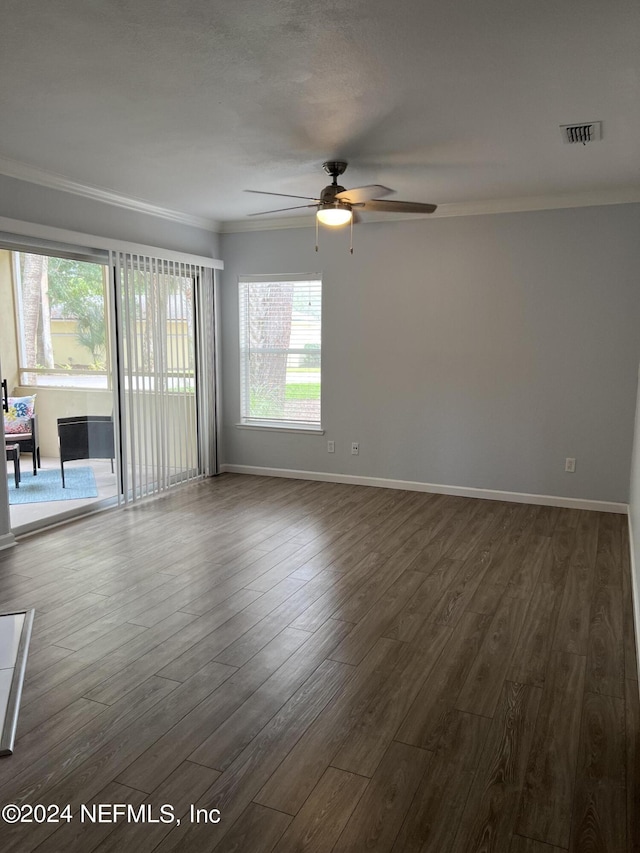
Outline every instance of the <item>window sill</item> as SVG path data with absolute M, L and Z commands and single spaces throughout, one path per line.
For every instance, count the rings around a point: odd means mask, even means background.
M 107 386 L 102 387 L 92 386 L 84 386 L 68 384 L 69 385 L 55 385 L 36 383 L 26 384 L 22 383 L 17 387 L 25 389 L 32 389 L 34 393 L 39 392 L 70 392 L 95 393 L 97 392 L 102 393 L 106 392 L 113 393 L 112 388 Z
M 299 425 L 300 426 L 293 426 L 273 422 L 275 423 L 236 423 L 236 427 L 242 429 L 291 433 L 319 435 L 323 435 L 326 431 L 320 427 Z

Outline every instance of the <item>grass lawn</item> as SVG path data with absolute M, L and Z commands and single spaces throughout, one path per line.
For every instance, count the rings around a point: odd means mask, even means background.
M 297 384 L 286 384 L 286 400 L 313 400 L 320 399 L 320 395 L 321 383 L 299 383 Z

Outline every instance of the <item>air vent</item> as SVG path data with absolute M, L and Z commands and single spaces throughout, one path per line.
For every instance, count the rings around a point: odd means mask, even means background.
M 584 145 L 590 142 L 596 141 L 602 139 L 602 121 L 574 124 L 560 126 L 563 142 L 569 144 L 580 143 Z

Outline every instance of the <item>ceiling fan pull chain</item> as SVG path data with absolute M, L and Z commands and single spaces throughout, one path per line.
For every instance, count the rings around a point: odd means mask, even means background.
M 353 216 L 351 217 L 350 228 L 350 254 L 353 255 Z
M 316 238 L 315 241 L 315 251 L 318 252 L 318 244 L 319 240 L 318 229 L 318 220 L 316 216 L 315 223 Z

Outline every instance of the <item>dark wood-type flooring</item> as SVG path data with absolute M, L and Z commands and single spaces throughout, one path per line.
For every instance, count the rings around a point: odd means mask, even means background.
M 227 474 L 123 511 L 108 512 L 28 538 L 0 556 L 0 609 L 37 608 L 14 755 L 0 760 L 0 803 L 72 805 L 71 823 L 0 824 L 2 853 L 87 853 L 169 851 L 364 853 L 559 853 L 619 853 L 639 850 L 639 705 L 625 516 L 352 486 Z M 80 804 L 150 806 L 154 818 L 163 804 L 172 805 L 181 823 L 93 823 L 80 821 Z M 222 813 L 218 825 L 190 822 L 190 805 Z

